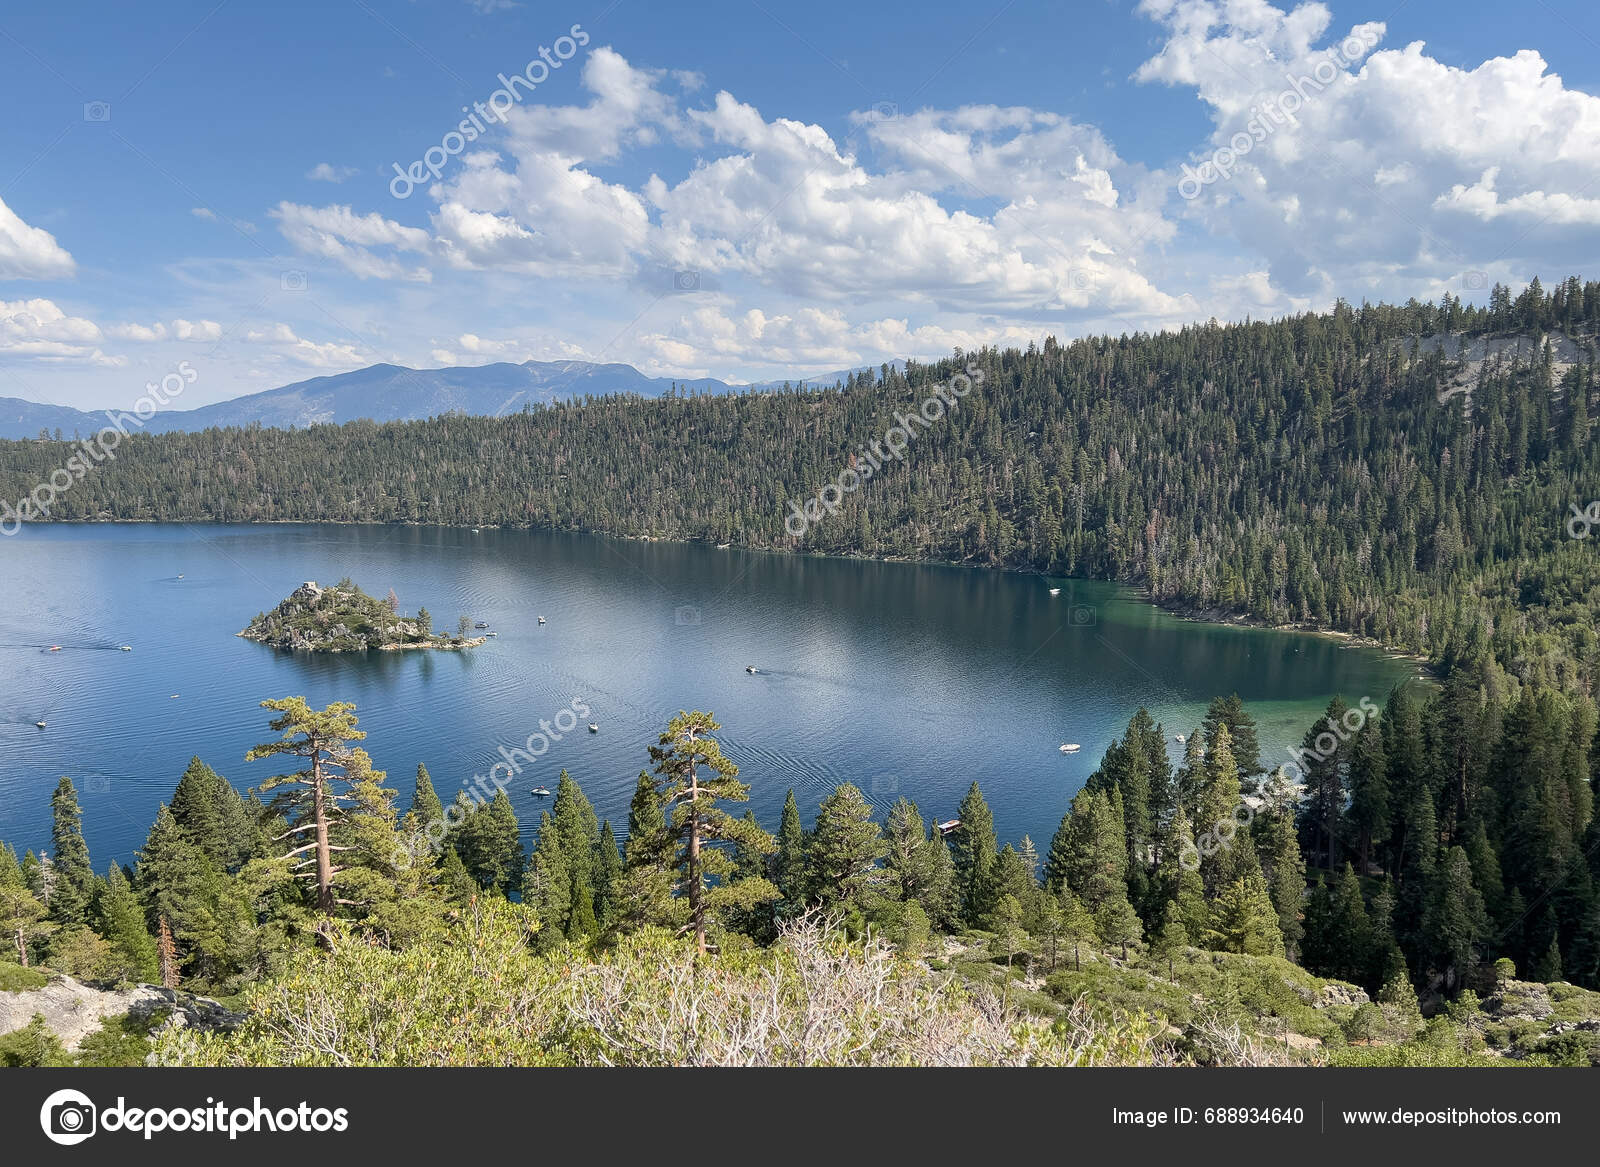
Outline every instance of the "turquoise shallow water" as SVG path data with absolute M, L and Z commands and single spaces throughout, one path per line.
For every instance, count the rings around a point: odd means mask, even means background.
M 246 749 L 271 737 L 259 700 L 291 694 L 356 702 L 372 757 L 407 798 L 417 762 L 426 762 L 444 799 L 579 698 L 602 730 L 565 735 L 511 785 L 526 834 L 538 815 L 530 789 L 567 767 L 619 831 L 648 746 L 678 708 L 712 709 L 723 724 L 724 747 L 753 787 L 751 805 L 770 828 L 791 785 L 807 818 L 836 783 L 854 781 L 885 811 L 899 793 L 916 799 L 927 816 L 949 817 L 972 779 L 981 782 L 1004 840 L 1031 834 L 1042 850 L 1074 794 L 1140 703 L 1163 722 L 1168 736 L 1192 731 L 1212 695 L 1239 691 L 1260 723 L 1264 756 L 1280 759 L 1334 693 L 1379 700 L 1416 666 L 1322 638 L 1177 620 L 1116 585 L 946 567 L 792 557 L 554 533 L 384 527 L 126 525 L 34 527 L 0 543 L 0 836 L 20 848 L 48 848 L 50 790 L 63 773 L 79 785 L 95 865 L 130 860 L 190 756 L 196 753 L 243 789 L 271 776 L 271 762 L 244 763 Z M 233 634 L 308 578 L 331 583 L 345 574 L 379 597 L 392 587 L 408 612 L 425 605 L 444 629 L 465 612 L 500 634 L 472 653 L 290 655 L 239 639 Z M 1061 756 L 1061 741 L 1082 743 L 1081 754 Z

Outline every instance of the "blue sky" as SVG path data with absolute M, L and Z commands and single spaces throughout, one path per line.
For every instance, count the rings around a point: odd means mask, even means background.
M 534 359 L 619 359 L 655 374 L 765 380 L 974 346 L 1293 312 L 1345 299 L 1483 295 L 1483 284 L 1600 272 L 1600 9 L 1568 0 L 1512 5 L 1414 0 L 1274 6 L 1261 0 L 944 4 L 509 4 L 491 0 L 333 0 L 263 4 L 165 1 L 9 8 L 0 18 L 9 146 L 0 177 L 0 395 L 89 407 L 123 406 L 184 359 L 199 375 L 177 405 L 187 407 L 380 361 L 426 366 Z M 469 145 L 458 128 L 476 103 L 499 111 Z M 395 198 L 395 163 L 419 176 L 430 147 L 436 170 Z M 514 97 L 494 94 L 513 73 L 526 73 Z

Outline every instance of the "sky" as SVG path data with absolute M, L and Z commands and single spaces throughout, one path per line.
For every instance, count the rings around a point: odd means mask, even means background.
M 1489 285 L 1600 275 L 1600 7 L 1589 0 L 1357 0 L 1277 6 L 1264 0 L 978 0 L 974 3 L 547 3 L 504 0 L 147 0 L 0 8 L 0 87 L 7 115 L 0 171 L 0 395 L 85 408 L 125 408 L 186 361 L 181 409 L 386 361 L 418 368 L 533 360 L 623 361 L 653 375 L 764 381 L 969 349 L 1327 309 L 1335 300 L 1485 299 Z

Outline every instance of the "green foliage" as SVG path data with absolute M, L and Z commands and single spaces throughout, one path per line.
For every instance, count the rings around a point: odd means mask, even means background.
M 44 1016 L 36 1014 L 27 1026 L 8 1034 L 0 1035 L 0 1066 L 19 1067 L 57 1067 L 71 1065 L 71 1060 L 59 1039 L 47 1024 Z
M 327 589 L 303 585 L 269 613 L 258 614 L 239 635 L 274 647 L 317 652 L 364 651 L 388 646 L 423 647 L 447 647 L 461 642 L 470 630 L 471 622 L 466 616 L 461 634 L 453 639 L 449 633 L 433 633 L 431 615 L 422 607 L 414 618 L 401 614 L 387 602 L 370 596 L 347 578 Z

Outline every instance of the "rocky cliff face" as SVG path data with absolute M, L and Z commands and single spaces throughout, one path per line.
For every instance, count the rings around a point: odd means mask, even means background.
M 76 1050 L 84 1038 L 98 1030 L 105 1020 L 125 1014 L 140 1018 L 167 1016 L 166 1024 L 230 1031 L 241 1023 L 244 1015 L 232 1012 L 214 1000 L 144 983 L 121 989 L 101 989 L 60 974 L 42 988 L 17 992 L 0 992 L 0 1036 L 26 1027 L 35 1015 L 41 1015 L 69 1051 Z

